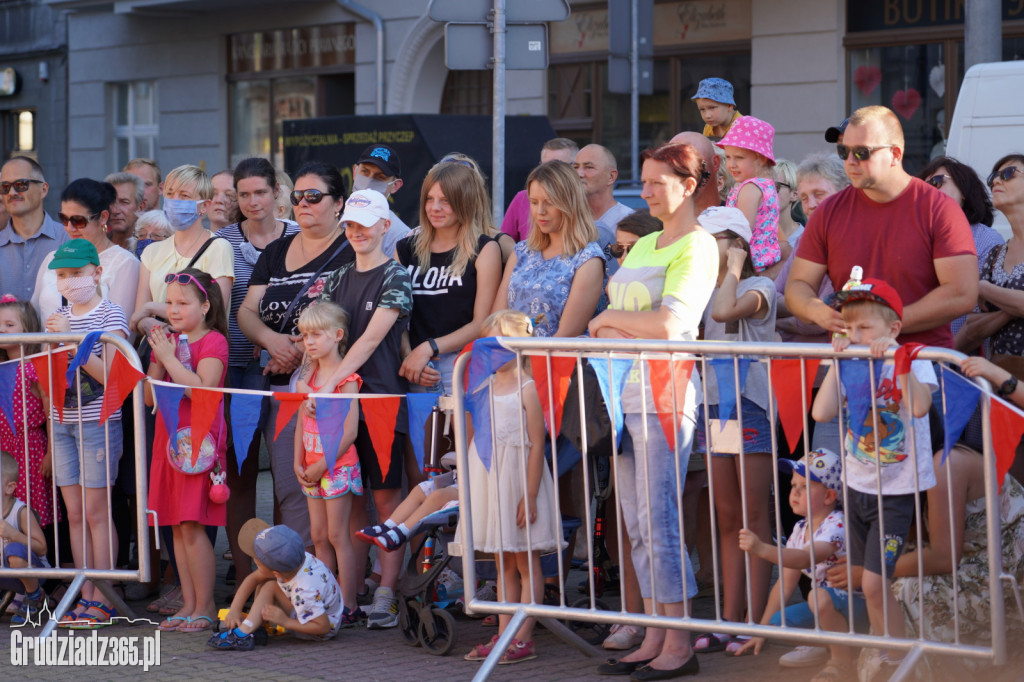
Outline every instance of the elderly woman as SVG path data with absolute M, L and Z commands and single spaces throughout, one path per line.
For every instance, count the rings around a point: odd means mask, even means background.
M 590 321 L 589 330 L 597 338 L 696 339 L 701 317 L 715 287 L 719 257 L 715 239 L 698 224 L 693 195 L 710 177 L 695 148 L 684 144 L 671 144 L 643 152 L 642 195 L 654 216 L 662 220 L 664 229 L 637 241 L 609 283 L 609 308 Z M 685 413 L 676 432 L 676 449 L 671 448 L 662 430 L 650 389 L 641 394 L 640 373 L 647 368 L 641 364 L 629 377 L 622 398 L 625 427 L 622 439 L 622 455 L 617 457 L 619 497 L 632 548 L 632 556 L 646 613 L 654 613 L 656 593 L 658 613 L 672 617 L 683 617 L 686 599 L 695 596 L 696 586 L 687 554 L 682 548 L 678 530 L 679 504 L 683 481 L 677 480 L 677 471 L 686 472 L 693 436 L 693 427 L 700 381 L 695 372 L 685 389 Z M 662 679 L 696 673 L 698 666 L 687 631 L 648 628 L 640 648 L 618 660 L 612 659 L 597 668 L 601 674 L 635 674 L 637 679 Z M 667 520 L 656 524 L 653 536 L 645 519 L 649 518 Z

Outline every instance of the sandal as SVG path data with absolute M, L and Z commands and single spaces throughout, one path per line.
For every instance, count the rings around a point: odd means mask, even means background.
M 58 623 L 58 627 L 69 627 L 74 623 L 78 621 L 82 614 L 83 614 L 96 603 L 80 598 L 73 608 L 75 609 L 67 613 L 64 616 Z
M 488 643 L 476 645 L 471 651 L 464 656 L 464 660 L 471 661 L 478 661 L 485 660 L 491 652 L 498 639 L 498 635 L 494 635 Z
M 839 682 L 847 678 L 842 671 L 834 662 L 830 662 L 811 678 L 810 682 Z
M 166 618 L 158 625 L 157 629 L 164 632 L 177 631 L 178 627 L 177 622 L 187 622 L 187 617 L 183 616 L 173 616 L 173 615 Z
M 751 638 L 747 636 L 735 636 L 727 644 L 725 648 L 725 653 L 732 656 L 753 654 L 753 649 L 748 649 L 741 654 L 739 653 L 742 648 Z
M 111 625 L 114 618 L 117 617 L 117 612 L 113 607 L 109 607 L 99 602 L 92 602 L 87 610 L 78 614 L 78 618 L 67 626 L 71 629 L 78 630 L 93 630 Z
M 485 627 L 497 627 L 499 623 L 497 615 L 491 614 L 484 617 L 481 624 Z
M 164 605 L 159 608 L 160 615 L 173 615 L 182 610 L 184 605 L 180 585 L 178 585 L 166 594 Z
M 710 633 L 700 633 L 695 639 L 693 645 L 693 650 L 698 653 L 712 653 L 725 650 L 731 640 L 730 636 L 726 634 Z
M 526 642 L 515 640 L 498 662 L 501 665 L 513 664 L 537 658 L 533 640 Z
M 177 631 L 186 633 L 207 631 L 213 629 L 215 621 L 212 617 L 206 616 L 190 616 L 186 618 L 184 623 L 176 628 Z M 192 626 L 197 623 L 201 624 L 197 626 Z

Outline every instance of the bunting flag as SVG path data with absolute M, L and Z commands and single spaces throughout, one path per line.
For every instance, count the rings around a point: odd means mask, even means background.
M 708 361 L 711 365 L 717 380 L 719 403 L 719 418 L 721 422 L 721 428 L 724 430 L 726 420 L 736 418 L 736 411 L 737 399 L 734 376 L 734 358 L 713 358 Z M 751 360 L 747 358 L 738 358 L 737 362 L 739 369 L 739 385 L 742 392 Z
M 472 418 L 473 430 L 473 441 L 476 446 L 478 456 L 485 467 L 489 471 L 492 453 L 490 407 L 490 387 L 489 380 L 496 370 L 511 360 L 515 360 L 515 353 L 504 347 L 496 337 L 489 337 L 473 341 L 468 371 L 468 383 L 466 389 L 466 404 Z
M 34 357 L 31 361 L 36 370 L 40 387 L 50 400 L 51 404 L 56 407 L 60 422 L 63 423 L 63 412 L 65 396 L 67 388 L 66 374 L 68 359 L 66 352 L 59 351 L 47 356 Z M 54 395 L 50 395 L 50 387 L 51 381 L 50 370 L 51 364 L 53 369 L 52 383 Z
M 968 422 L 974 413 L 982 394 L 979 387 L 948 367 L 942 365 L 941 372 L 944 404 L 937 406 L 942 410 L 945 436 L 942 462 L 944 463 L 952 447 L 960 437 Z
M 545 421 L 549 433 L 555 436 L 560 433 L 560 429 L 564 405 L 571 377 L 576 365 L 576 359 L 571 357 L 550 357 L 552 374 L 550 384 L 552 388 L 555 413 L 552 428 L 552 420 L 550 412 L 549 387 L 549 379 L 547 369 L 547 356 L 530 356 L 531 369 L 540 400 Z
M 238 469 L 240 475 L 260 419 L 264 396 L 244 393 L 233 393 L 231 397 L 230 419 L 233 437 L 233 443 Z
M 115 355 L 107 376 L 107 382 L 103 395 L 100 419 L 99 424 L 104 424 L 112 414 L 120 408 L 129 394 L 131 394 L 138 382 L 144 378 L 145 374 L 135 368 L 121 352 L 114 350 Z
M 0 410 L 3 414 L 11 428 L 11 433 L 17 433 L 16 420 L 14 414 L 14 396 L 16 388 L 18 367 L 18 362 L 7 362 L 0 365 Z
M 94 331 L 89 333 L 85 336 L 80 344 L 76 353 L 66 371 L 66 379 L 69 386 L 75 386 L 76 378 L 76 372 L 88 361 L 91 356 L 93 348 L 104 331 Z
M 804 421 L 808 411 L 803 402 L 803 396 L 806 395 L 809 406 L 812 394 L 813 383 L 821 362 L 820 358 L 808 359 L 786 358 L 773 360 L 771 364 L 771 379 L 780 421 L 782 425 L 791 454 L 795 452 L 803 433 Z M 804 392 L 800 391 L 801 381 L 801 367 L 805 367 Z
M 179 419 L 179 406 L 185 392 L 185 386 L 154 384 L 152 388 L 159 413 L 163 421 L 172 448 L 177 455 L 178 449 L 178 440 L 175 435 L 178 431 Z
M 390 470 L 392 448 L 395 436 L 395 426 L 402 399 L 397 397 L 362 400 L 362 408 L 367 428 L 377 456 L 382 478 L 386 479 Z
M 492 455 L 490 401 L 491 392 L 489 382 L 478 387 L 473 391 L 467 391 L 465 402 L 471 417 L 473 432 L 472 441 L 476 448 L 477 455 L 487 471 L 489 472 Z
M 610 420 L 616 431 L 615 443 L 621 442 L 624 417 L 621 402 L 621 396 L 625 387 L 626 380 L 634 364 L 633 360 L 628 358 L 614 358 L 609 361 L 602 359 L 591 359 L 587 362 L 594 370 Z M 574 399 L 578 400 L 578 396 L 569 396 L 568 399 Z M 612 367 L 609 375 L 609 363 Z
M 409 393 L 406 397 L 408 409 L 409 435 L 420 471 L 422 471 L 426 457 L 424 439 L 419 436 L 426 433 L 426 425 L 433 409 L 437 405 L 440 396 L 436 393 Z
M 199 388 L 191 388 L 191 442 L 202 444 L 209 432 L 215 418 L 218 414 L 223 395 L 222 391 Z M 198 457 L 200 448 L 193 445 L 191 454 L 192 464 L 194 468 Z
M 694 360 L 671 360 L 649 359 L 648 364 L 650 383 L 656 411 L 670 449 L 675 450 L 677 426 L 684 410 L 686 391 L 694 365 Z M 675 412 L 673 412 L 673 401 L 675 405 Z M 745 368 L 741 373 L 746 374 Z
M 1001 489 L 1004 480 L 1015 458 L 1017 449 L 1024 431 L 1024 415 L 1001 400 L 995 397 L 990 397 L 990 417 L 992 440 L 992 444 L 996 460 L 997 480 Z
M 315 403 L 317 422 L 321 444 L 327 464 L 327 472 L 334 472 L 344 431 L 345 422 L 353 401 L 349 399 L 338 400 L 328 399 L 317 399 Z
M 847 402 L 848 413 L 847 428 L 858 438 L 864 435 L 867 430 L 873 430 L 872 424 L 867 422 L 873 401 L 869 371 L 869 367 L 873 362 L 875 375 L 874 386 L 878 389 L 883 364 L 882 360 L 874 361 L 853 358 L 839 360 L 839 377 L 844 389 Z
M 496 337 L 489 337 L 476 340 L 473 344 L 469 366 L 469 381 L 466 393 L 473 393 L 498 369 L 511 360 L 515 360 L 515 353 L 504 347 Z
M 273 399 L 279 401 L 279 408 L 276 420 L 274 438 L 275 442 L 281 432 L 293 417 L 307 397 L 306 393 L 272 392 Z

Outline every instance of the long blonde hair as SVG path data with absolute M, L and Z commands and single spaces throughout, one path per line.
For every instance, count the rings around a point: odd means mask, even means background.
M 436 233 L 428 217 L 426 207 L 428 193 L 435 185 L 439 185 L 459 224 L 459 231 L 455 256 L 449 270 L 451 276 L 462 276 L 469 262 L 477 256 L 479 236 L 491 234 L 488 229 L 490 219 L 486 217 L 490 211 L 487 193 L 480 175 L 468 167 L 457 163 L 441 163 L 431 168 L 423 182 L 421 189 L 420 228 L 415 237 L 414 254 L 422 268 L 430 267 L 431 245 Z
M 589 243 L 598 241 L 598 231 L 595 224 L 579 177 L 570 165 L 560 160 L 554 160 L 537 166 L 528 177 L 526 185 L 527 193 L 534 182 L 539 183 L 544 189 L 555 208 L 561 212 L 563 223 L 561 230 L 563 243 L 563 256 L 572 257 Z M 527 248 L 540 252 L 550 244 L 550 237 L 533 224 L 533 213 L 531 209 L 530 218 L 531 227 L 527 240 Z

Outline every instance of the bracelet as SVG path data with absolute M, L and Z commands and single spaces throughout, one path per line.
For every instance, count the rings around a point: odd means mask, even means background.
M 430 346 L 432 350 L 433 356 L 432 354 L 432 359 L 438 358 L 440 353 L 439 354 L 439 349 L 436 342 L 434 338 L 428 338 L 427 341 Z
M 997 393 L 1000 397 L 1007 397 L 1015 392 L 1018 384 L 1018 380 L 1016 376 L 1011 375 L 1009 379 L 1008 379 L 998 388 Z

